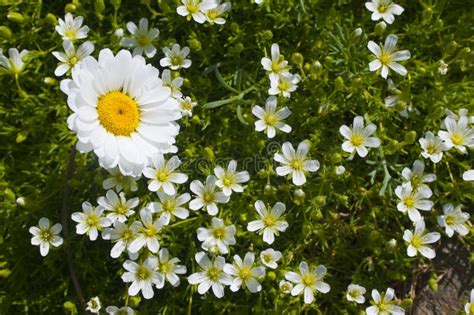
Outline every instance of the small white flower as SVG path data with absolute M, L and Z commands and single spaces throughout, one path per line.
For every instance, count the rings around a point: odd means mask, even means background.
M 296 74 L 289 74 L 285 75 L 280 75 L 276 77 L 270 77 L 271 83 L 270 81 L 271 86 L 268 91 L 269 95 L 281 95 L 286 98 L 290 98 L 292 92 L 296 91 L 296 90 L 301 79 L 300 75 Z
M 119 193 L 122 189 L 126 191 L 131 191 L 133 192 L 138 190 L 138 185 L 137 187 L 136 181 L 140 178 L 138 177 L 126 176 L 121 173 L 118 168 L 115 168 L 107 170 L 111 176 L 103 181 L 103 188 L 107 190 L 114 188 Z
M 237 172 L 236 170 L 237 166 L 237 162 L 235 160 L 231 160 L 228 165 L 226 170 L 220 166 L 216 166 L 214 169 L 214 172 L 217 178 L 216 185 L 221 188 L 223 192 L 226 196 L 230 196 L 234 192 L 243 192 L 243 188 L 240 184 L 247 182 L 249 179 L 249 174 L 247 171 Z
M 97 296 L 92 298 L 87 302 L 87 306 L 86 310 L 92 312 L 90 313 L 94 313 L 98 314 L 101 308 L 101 304 L 100 300 Z
M 127 271 L 122 275 L 122 279 L 125 283 L 132 282 L 128 290 L 128 294 L 131 296 L 135 296 L 141 291 L 144 298 L 147 299 L 151 299 L 154 295 L 154 293 L 152 285 L 155 284 L 157 286 L 164 281 L 162 275 L 157 272 L 158 262 L 158 258 L 154 256 L 150 256 L 143 262 L 136 263 L 136 262 L 129 260 L 124 262 L 123 266 Z
M 338 166 L 337 166 L 335 171 L 337 175 L 339 175 L 343 174 L 346 170 L 344 166 L 340 165 Z
M 268 248 L 260 253 L 260 259 L 263 264 L 267 267 L 272 269 L 276 269 L 278 266 L 277 262 L 282 258 L 282 253 L 271 248 Z
M 172 78 L 171 72 L 169 69 L 166 69 L 162 71 L 162 73 L 161 79 L 162 79 L 163 86 L 168 87 L 171 89 L 171 96 L 179 101 L 182 96 L 181 89 L 182 86 L 184 81 L 182 77 L 177 76 L 179 77 Z
M 194 180 L 190 185 L 190 190 L 194 193 L 196 198 L 191 201 L 189 205 L 190 209 L 194 210 L 198 210 L 204 208 L 209 214 L 213 216 L 217 214 L 218 210 L 217 203 L 227 203 L 229 200 L 229 196 L 227 196 L 222 192 L 216 192 L 216 178 L 211 175 L 206 178 L 205 187 L 200 180 Z
M 20 206 L 25 206 L 26 203 L 25 198 L 21 197 L 18 197 L 16 200 L 16 204 L 18 204 Z
M 159 202 L 153 202 L 149 204 L 148 208 L 151 212 L 155 213 L 160 214 L 160 220 L 161 218 L 166 226 L 170 223 L 172 217 L 176 217 L 182 219 L 186 219 L 189 215 L 189 211 L 185 208 L 181 206 L 189 202 L 191 198 L 189 193 L 178 195 L 173 195 L 171 196 L 159 191 L 157 194 L 160 200 Z
M 463 173 L 463 180 L 468 181 L 474 181 L 474 170 L 469 170 Z
M 364 294 L 366 293 L 366 289 L 363 287 L 359 285 L 355 284 L 350 284 L 347 289 L 346 299 L 349 301 L 359 303 L 357 304 L 362 304 L 366 301 L 365 300 Z
M 142 17 L 139 21 L 139 26 L 132 22 L 129 22 L 125 25 L 132 36 L 130 37 L 125 37 L 121 39 L 120 46 L 128 48 L 134 48 L 133 55 L 141 55 L 144 53 L 148 58 L 152 58 L 156 53 L 157 51 L 155 47 L 152 43 L 159 35 L 159 30 L 155 28 L 148 29 L 149 24 L 148 19 Z
M 167 195 L 172 195 L 176 194 L 176 189 L 174 184 L 183 184 L 188 180 L 188 176 L 183 173 L 174 172 L 180 166 L 181 162 L 177 156 L 172 156 L 167 162 L 164 158 L 162 153 L 158 153 L 151 159 L 152 165 L 151 167 L 146 167 L 143 171 L 144 176 L 150 179 L 148 182 L 148 189 L 153 192 L 160 191 L 164 191 Z
M 268 138 L 273 138 L 276 134 L 276 128 L 286 133 L 291 132 L 292 128 L 288 124 L 284 123 L 284 120 L 289 117 L 291 113 L 287 106 L 276 111 L 277 103 L 277 97 L 271 96 L 266 99 L 265 109 L 257 105 L 252 108 L 253 115 L 260 119 L 255 122 L 255 127 L 256 131 L 265 131 Z
M 414 191 L 410 183 L 404 184 L 406 185 L 396 187 L 395 192 L 400 201 L 397 205 L 398 210 L 403 213 L 408 212 L 409 217 L 412 222 L 416 222 L 422 219 L 421 215 L 419 210 L 430 211 L 433 206 L 433 202 L 427 199 L 432 196 L 432 191 L 428 188 L 421 188 L 416 191 Z
M 118 38 L 122 38 L 124 35 L 124 30 L 121 28 L 119 28 L 115 30 L 114 35 L 115 36 Z
M 217 6 L 216 7 L 207 9 L 202 12 L 206 15 L 206 20 L 211 24 L 217 24 L 221 25 L 225 24 L 226 20 L 223 17 L 224 14 L 231 9 L 231 4 L 230 2 L 220 3 L 220 0 L 214 0 Z
M 375 42 L 369 40 L 368 48 L 375 56 L 377 58 L 369 63 L 369 71 L 376 71 L 381 68 L 381 76 L 386 79 L 389 74 L 389 68 L 401 75 L 404 76 L 407 74 L 407 69 L 396 61 L 408 60 L 411 56 L 408 50 L 399 51 L 395 51 L 396 46 L 398 38 L 395 34 L 391 34 L 387 36 L 384 46 L 378 46 Z
M 7 71 L 14 75 L 19 75 L 24 70 L 25 66 L 24 58 L 29 52 L 26 50 L 22 50 L 20 53 L 17 48 L 10 48 L 8 51 L 9 57 L 10 58 L 8 58 L 2 54 L 0 54 L 0 67 L 4 67 Z
M 280 176 L 284 176 L 289 175 L 292 180 L 293 184 L 300 186 L 306 183 L 306 178 L 305 173 L 310 172 L 315 172 L 319 169 L 320 165 L 317 160 L 309 160 L 307 156 L 310 147 L 307 142 L 303 141 L 298 146 L 296 152 L 295 152 L 294 148 L 290 142 L 285 142 L 282 146 L 282 153 L 284 154 L 276 153 L 274 156 L 274 160 L 278 162 L 284 164 L 276 168 L 276 173 Z
M 465 312 L 467 315 L 471 315 L 474 314 L 474 289 L 472 289 L 470 293 L 470 300 L 469 302 L 465 304 L 464 308 Z
M 116 306 L 109 306 L 106 308 L 106 312 L 110 315 L 134 315 L 134 313 L 133 309 L 127 306 L 122 306 L 124 307 L 119 308 Z
M 372 148 L 376 148 L 380 146 L 381 142 L 379 138 L 370 136 L 377 130 L 377 126 L 371 123 L 364 127 L 364 118 L 361 116 L 356 116 L 353 121 L 352 129 L 345 125 L 342 125 L 339 130 L 342 136 L 347 139 L 342 145 L 342 149 L 346 152 L 351 153 L 357 152 L 358 155 L 363 158 L 363 157 L 367 156 L 368 152 L 367 147 Z
M 106 228 L 102 233 L 102 238 L 106 240 L 110 240 L 116 244 L 111 248 L 110 256 L 113 258 L 118 258 L 122 254 L 124 250 L 128 249 L 131 243 L 139 233 L 139 229 L 141 226 L 140 222 L 135 221 L 128 226 L 124 223 L 117 220 L 113 223 L 113 228 Z M 137 256 L 132 253 L 131 254 L 129 249 L 129 256 Z
M 449 67 L 448 68 L 448 64 L 447 64 L 442 60 L 441 59 L 438 63 L 438 73 L 442 75 L 446 75 L 448 71 Z
M 191 98 L 189 97 L 187 97 L 183 99 L 178 99 L 180 109 L 183 116 L 193 117 L 192 116 L 192 112 L 194 107 L 197 106 L 197 102 L 193 102 Z
M 179 15 L 187 17 L 188 20 L 194 19 L 198 23 L 202 24 L 206 21 L 206 17 L 203 12 L 213 8 L 217 7 L 217 4 L 215 0 L 207 0 L 203 1 L 199 0 L 181 0 L 182 5 L 176 8 Z
M 233 264 L 226 264 L 223 270 L 228 274 L 234 277 L 230 288 L 234 292 L 239 291 L 240 287 L 247 288 L 251 293 L 255 293 L 261 291 L 262 287 L 257 280 L 265 275 L 265 271 L 264 267 L 258 266 L 254 266 L 255 257 L 254 253 L 248 252 L 245 255 L 243 262 L 239 255 L 234 255 L 234 260 Z
M 438 222 L 439 226 L 444 227 L 446 234 L 450 237 L 454 236 L 453 235 L 455 231 L 462 236 L 468 235 L 469 231 L 468 227 L 466 224 L 468 221 L 470 216 L 469 213 L 463 212 L 461 210 L 461 204 L 455 207 L 450 203 L 443 205 L 443 210 L 444 214 L 438 217 Z
M 201 227 L 197 229 L 197 236 L 199 241 L 203 242 L 201 246 L 204 250 L 209 251 L 214 253 L 227 254 L 228 252 L 228 246 L 235 245 L 236 241 L 234 237 L 236 230 L 234 225 L 230 225 L 226 226 L 223 219 L 213 217 L 211 227 L 207 228 Z
M 168 250 L 166 248 L 162 248 L 159 252 L 158 261 L 158 265 L 157 270 L 159 274 L 161 274 L 163 281 L 160 285 L 157 285 L 157 288 L 161 289 L 164 285 L 165 280 L 169 282 L 173 287 L 177 287 L 180 283 L 180 279 L 177 275 L 185 274 L 187 270 L 184 265 L 177 265 L 180 261 L 177 257 L 170 258 Z
M 269 212 L 265 204 L 261 200 L 257 200 L 254 205 L 256 210 L 261 219 L 249 222 L 246 229 L 253 232 L 258 231 L 261 235 L 263 232 L 263 241 L 269 244 L 272 244 L 276 234 L 278 236 L 280 232 L 284 232 L 287 228 L 288 224 L 282 217 L 283 213 L 285 212 L 286 208 L 284 204 L 280 202 L 275 203 L 272 209 Z
M 63 40 L 69 39 L 69 40 L 73 41 L 77 39 L 82 39 L 86 38 L 89 30 L 88 26 L 82 26 L 83 21 L 83 17 L 79 16 L 74 18 L 71 13 L 66 13 L 65 20 L 59 19 L 58 24 L 55 28 L 58 33 L 62 36 Z
M 111 225 L 112 223 L 109 219 L 104 216 L 104 212 L 105 208 L 101 206 L 94 207 L 88 202 L 83 202 L 82 205 L 83 212 L 76 212 L 71 215 L 72 220 L 78 223 L 76 226 L 76 233 L 80 235 L 84 234 L 88 234 L 90 241 L 95 241 L 98 235 L 98 231 L 102 229 Z
M 371 0 L 371 2 L 366 2 L 365 5 L 368 10 L 372 12 L 371 18 L 374 22 L 382 19 L 389 24 L 393 23 L 395 19 L 394 15 L 400 15 L 404 12 L 404 8 L 390 0 Z
M 418 252 L 425 257 L 429 259 L 433 259 L 436 255 L 435 251 L 429 247 L 424 245 L 434 243 L 440 239 L 440 233 L 436 232 L 429 233 L 425 233 L 425 223 L 423 219 L 415 222 L 415 227 L 414 232 L 407 230 L 404 231 L 403 238 L 408 244 L 407 251 L 407 255 L 410 257 L 414 257 Z
M 446 117 L 444 121 L 447 131 L 441 129 L 438 133 L 438 136 L 443 140 L 445 145 L 448 149 L 455 148 L 464 154 L 468 153 L 467 152 L 466 147 L 474 148 L 474 129 L 469 127 L 469 117 L 462 115 L 457 122 L 453 117 Z
M 140 211 L 141 224 L 138 228 L 139 232 L 135 239 L 131 242 L 129 246 L 129 250 L 133 253 L 137 253 L 140 249 L 146 245 L 149 251 L 156 254 L 159 250 L 160 246 L 158 239 L 161 231 L 164 225 L 164 218 L 161 218 L 153 220 L 152 214 L 150 210 L 145 208 Z
M 290 75 L 288 68 L 288 61 L 284 60 L 280 53 L 279 45 L 275 43 L 271 45 L 271 59 L 266 57 L 261 59 L 261 63 L 263 67 L 269 74 L 270 80 L 278 80 L 280 75 L 284 75 L 286 76 Z
M 285 294 L 290 294 L 293 288 L 293 284 L 290 282 L 285 280 L 281 280 L 279 283 L 279 289 Z
M 402 307 L 395 305 L 393 300 L 395 297 L 393 288 L 387 288 L 386 293 L 380 294 L 377 289 L 373 289 L 371 294 L 373 301 L 370 303 L 374 304 L 366 309 L 366 314 L 369 315 L 401 315 L 405 314 L 405 310 Z
M 427 159 L 429 158 L 433 163 L 438 163 L 442 158 L 444 150 L 445 151 L 449 149 L 445 144 L 440 137 L 436 136 L 431 132 L 427 132 L 424 139 L 420 137 L 419 142 L 421 146 L 424 151 L 421 153 L 424 158 Z
M 417 189 L 429 189 L 425 183 L 430 183 L 436 180 L 436 175 L 432 174 L 424 174 L 424 170 L 425 166 L 423 161 L 419 160 L 415 160 L 413 164 L 413 168 L 411 170 L 406 167 L 402 170 L 402 175 L 405 180 L 411 183 L 412 187 L 416 190 Z
M 184 47 L 181 49 L 179 44 L 174 44 L 171 50 L 167 47 L 163 48 L 163 52 L 166 56 L 160 60 L 160 65 L 163 67 L 168 67 L 172 70 L 178 70 L 182 68 L 189 68 L 192 63 L 190 59 L 186 59 L 190 51 L 189 47 Z
M 55 247 L 60 247 L 63 243 L 63 238 L 58 235 L 62 229 L 62 225 L 58 223 L 51 226 L 48 218 L 42 217 L 39 221 L 38 226 L 33 226 L 29 228 L 29 231 L 33 236 L 31 240 L 31 244 L 40 247 L 40 252 L 42 256 L 46 256 L 48 253 L 51 245 Z
M 54 73 L 57 77 L 64 75 L 68 71 L 72 69 L 80 62 L 86 57 L 90 55 L 94 50 L 94 45 L 89 41 L 84 42 L 76 51 L 74 46 L 72 42 L 68 39 L 63 41 L 64 53 L 55 51 L 51 53 L 60 61 Z
M 191 274 L 188 278 L 188 282 L 193 285 L 199 284 L 198 289 L 199 294 L 204 295 L 212 286 L 212 291 L 217 298 L 222 298 L 224 295 L 224 285 L 232 285 L 232 277 L 224 272 L 223 269 L 225 265 L 225 259 L 221 256 L 217 256 L 212 262 L 209 258 L 204 252 L 198 252 L 195 256 L 195 258 L 200 267 L 201 267 L 202 271 Z
M 99 197 L 97 201 L 99 205 L 103 207 L 110 212 L 106 216 L 113 223 L 117 220 L 121 222 L 126 222 L 129 216 L 133 215 L 136 211 L 131 210 L 138 206 L 139 202 L 139 198 L 133 198 L 127 201 L 123 192 L 120 192 L 118 196 L 117 193 L 112 190 L 108 190 L 105 197 Z
M 303 261 L 299 266 L 299 273 L 292 272 L 290 271 L 285 273 L 285 278 L 289 281 L 293 282 L 295 285 L 291 291 L 291 295 L 296 296 L 304 293 L 304 302 L 307 304 L 311 304 L 314 300 L 314 294 L 318 291 L 322 293 L 326 293 L 330 291 L 330 285 L 322 281 L 327 272 L 326 266 L 320 265 L 313 269 L 310 269 L 307 263 Z

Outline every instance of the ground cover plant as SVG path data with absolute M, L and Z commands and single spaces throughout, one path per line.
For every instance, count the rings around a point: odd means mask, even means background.
M 182 0 L 0 1 L 0 217 L 0 314 L 301 314 L 420 314 L 419 283 L 424 282 L 430 293 L 442 292 L 451 274 L 437 262 L 438 257 L 463 253 L 465 260 L 451 260 L 451 265 L 460 265 L 464 285 L 446 297 L 448 307 L 429 314 L 474 313 L 472 285 L 472 227 L 469 216 L 473 208 L 474 95 L 472 9 L 460 0 L 352 0 Z M 456 248 L 446 255 L 445 248 Z

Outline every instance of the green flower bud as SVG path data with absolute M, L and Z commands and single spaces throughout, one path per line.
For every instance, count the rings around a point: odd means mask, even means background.
M 326 56 L 325 58 L 325 62 L 328 63 L 332 63 L 334 59 L 334 58 L 330 56 Z
M 21 13 L 15 12 L 9 12 L 7 15 L 7 17 L 10 21 L 18 23 L 23 23 L 27 20 L 26 19 Z
M 311 211 L 310 216 L 313 220 L 318 221 L 322 219 L 323 219 L 323 215 L 321 210 L 318 208 L 316 208 Z
M 188 148 L 184 150 L 184 156 L 188 158 L 192 158 L 196 156 L 195 155 L 194 148 Z
M 316 76 L 319 75 L 322 71 L 322 66 L 320 62 L 318 61 L 317 61 L 312 64 L 310 69 L 311 73 L 312 74 Z
M 192 51 L 201 51 L 202 48 L 201 43 L 199 40 L 195 39 L 191 39 L 188 41 L 189 47 L 190 47 Z
M 97 15 L 101 15 L 101 14 L 105 9 L 105 5 L 104 0 L 95 0 L 94 5 L 95 12 Z
M 244 222 L 248 221 L 247 220 L 247 214 L 245 213 L 241 213 L 240 216 L 240 220 Z
M 200 117 L 197 115 L 193 115 L 190 121 L 193 123 L 198 124 L 201 122 Z
M 65 6 L 65 12 L 68 13 L 72 13 L 76 11 L 77 10 L 77 6 L 75 4 L 71 3 L 70 3 Z
M 16 199 L 15 193 L 13 191 L 8 188 L 7 187 L 4 191 L 4 193 L 5 199 L 11 202 L 14 202 Z
M 314 199 L 313 200 L 313 204 L 318 207 L 322 207 L 322 206 L 326 205 L 326 198 L 327 200 L 326 196 L 320 196 L 322 195 L 318 196 Z
M 422 24 L 428 24 L 431 20 L 433 15 L 433 11 L 432 7 L 427 7 L 422 13 Z
M 273 38 L 273 34 L 271 30 L 266 30 L 261 33 L 262 38 L 267 41 L 272 39 Z
M 65 310 L 73 314 L 77 314 L 77 308 L 73 302 L 71 301 L 66 301 L 65 303 L 64 301 L 63 307 Z
M 137 295 L 138 296 L 131 296 L 129 299 L 129 306 L 133 308 L 137 308 L 139 306 L 141 299 L 141 297 Z
M 444 116 L 445 111 L 443 106 L 441 105 L 442 106 L 435 107 L 431 114 L 431 117 L 434 119 L 439 119 Z
M 334 85 L 335 83 L 335 89 L 337 90 L 341 90 L 345 89 L 345 85 L 344 81 L 342 77 L 338 76 L 335 80 Z
M 3 279 L 8 278 L 8 276 L 12 273 L 10 272 L 12 271 L 7 268 L 3 269 L 0 269 L 0 279 L 3 278 Z
M 234 50 L 236 54 L 240 54 L 244 49 L 244 45 L 242 43 L 238 43 L 234 46 Z
M 110 2 L 115 9 L 116 10 L 118 10 L 121 4 L 121 0 L 110 0 Z
M 57 83 L 56 79 L 55 79 L 51 77 L 47 77 L 44 79 L 44 83 L 47 85 L 51 86 L 55 86 Z
M 461 50 L 456 57 L 456 58 L 461 59 L 465 59 L 470 54 L 471 50 L 469 47 L 465 47 L 462 49 Z
M 239 26 L 236 22 L 232 22 L 230 25 L 230 30 L 234 33 L 240 32 L 239 31 Z
M 382 22 L 377 23 L 375 27 L 375 31 L 376 35 L 380 36 L 383 35 L 384 32 L 387 26 L 387 24 L 386 23 L 382 21 Z
M 451 41 L 448 45 L 446 49 L 446 53 L 449 55 L 455 54 L 453 53 L 457 50 L 458 46 L 458 43 L 455 41 Z
M 302 54 L 297 52 L 296 52 L 292 54 L 292 60 L 295 64 L 300 65 L 302 65 L 304 61 L 304 58 Z
M 20 143 L 26 140 L 28 135 L 28 132 L 26 131 L 22 131 L 18 133 L 16 137 L 16 143 Z
M 213 152 L 212 148 L 208 147 L 206 147 L 203 154 L 204 158 L 210 161 L 213 161 L 215 158 L 214 152 Z
M 407 144 L 413 144 L 416 140 L 417 135 L 416 131 L 410 131 L 406 133 L 405 132 L 404 142 Z
M 336 164 L 336 163 L 340 163 L 342 161 L 342 157 L 340 153 L 334 153 L 331 157 L 331 161 Z
M 413 300 L 409 298 L 408 298 L 401 300 L 400 306 L 406 309 L 412 308 L 411 307 L 413 303 Z
M 0 26 L 0 37 L 6 39 L 7 39 L 11 38 L 12 34 L 11 30 L 6 26 Z
M 276 275 L 275 272 L 271 271 L 270 270 L 267 274 L 267 278 L 270 280 L 272 280 L 272 281 L 276 279 Z
M 436 275 L 433 273 L 430 278 L 429 277 L 428 283 L 431 289 L 436 292 L 437 290 L 438 292 L 438 283 L 436 279 Z
M 57 19 L 55 15 L 51 13 L 48 13 L 44 19 L 44 22 L 49 25 L 56 25 L 57 23 Z

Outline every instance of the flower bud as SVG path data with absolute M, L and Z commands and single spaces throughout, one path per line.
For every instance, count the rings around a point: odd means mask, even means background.
M 121 4 L 121 0 L 110 0 L 110 2 L 115 9 L 116 10 L 118 10 Z
M 337 175 L 340 175 L 344 173 L 346 169 L 345 168 L 344 166 L 340 165 L 338 166 L 337 166 L 335 171 Z
M 363 32 L 361 28 L 357 28 L 354 32 L 354 36 L 358 37 L 362 35 Z
M 46 23 L 50 25 L 56 25 L 58 23 L 57 20 L 56 16 L 54 14 L 50 13 L 48 13 L 44 19 L 45 23 Z
M 121 28 L 119 28 L 115 30 L 114 35 L 115 36 L 118 38 L 122 38 L 124 34 L 124 30 Z
M 446 49 L 446 53 L 449 55 L 455 54 L 453 53 L 456 51 L 458 47 L 458 45 L 456 41 L 451 41 L 448 45 Z
M 141 297 L 137 295 L 138 296 L 131 296 L 129 299 L 129 306 L 133 308 L 137 308 L 139 306 L 141 299 Z
M 56 79 L 55 79 L 51 77 L 44 77 L 46 78 L 42 81 L 47 85 L 51 86 L 55 86 L 57 83 Z
M 465 59 L 470 54 L 471 50 L 469 47 L 465 47 L 462 49 L 461 50 L 456 57 L 456 58 L 461 59 Z
M 239 31 L 239 26 L 236 22 L 232 22 L 230 25 L 230 30 L 234 33 L 240 32 Z
M 215 158 L 214 152 L 213 152 L 212 148 L 208 147 L 206 147 L 203 154 L 204 158 L 210 161 L 213 161 Z
M 15 193 L 8 188 L 7 187 L 4 191 L 4 193 L 5 199 L 11 202 L 14 202 L 16 199 Z
M 73 302 L 71 301 L 67 301 L 63 303 L 63 308 L 67 311 L 72 314 L 76 314 L 78 313 L 77 308 Z
M 344 81 L 342 77 L 338 76 L 335 80 L 334 85 L 335 83 L 335 89 L 337 90 L 341 90 L 345 89 L 345 86 Z
M 12 34 L 11 30 L 6 26 L 0 26 L 0 37 L 6 39 L 7 39 L 11 38 Z
M 273 271 L 269 271 L 267 274 L 267 278 L 270 280 L 272 280 L 272 281 L 276 279 L 276 275 Z
M 427 8 L 423 10 L 422 15 L 422 23 L 423 25 L 428 24 L 431 20 L 433 15 L 433 11 L 432 7 L 427 7 Z
M 273 38 L 273 34 L 271 30 L 266 30 L 262 32 L 261 35 L 264 40 L 268 40 L 267 41 L 272 39 Z
M 397 243 L 397 240 L 392 238 L 387 244 L 388 247 L 392 249 L 396 247 Z
M 295 198 L 300 199 L 304 199 L 305 197 L 305 193 L 302 189 L 298 189 L 294 191 L 294 194 Z
M 21 206 L 25 206 L 26 203 L 24 198 L 22 197 L 18 197 L 16 200 L 17 205 Z
M 105 5 L 104 0 L 95 0 L 94 5 L 94 7 L 96 15 L 101 15 L 101 14 L 105 9 Z
M 417 135 L 416 131 L 413 131 L 413 130 L 406 133 L 405 132 L 404 142 L 407 144 L 413 144 L 416 140 Z
M 314 62 L 311 66 L 310 70 L 312 74 L 317 76 L 318 75 L 322 72 L 322 66 L 320 62 L 319 61 L 315 61 L 317 62 Z
M 377 23 L 375 27 L 375 31 L 376 35 L 383 35 L 384 32 L 387 26 L 387 24 L 386 23 L 382 21 L 382 22 Z
M 7 18 L 11 21 L 18 23 L 23 23 L 27 20 L 26 19 L 21 13 L 15 12 L 10 12 L 7 14 Z
M 70 3 L 65 6 L 65 12 L 68 13 L 72 13 L 76 11 L 77 10 L 77 6 L 75 4 L 71 3 Z
M 304 58 L 302 54 L 297 52 L 296 52 L 292 54 L 292 60 L 295 64 L 300 65 L 302 65 L 304 61 Z
M 191 39 L 188 41 L 189 47 L 192 49 L 190 50 L 197 51 L 201 51 L 202 47 L 200 41 L 196 39 Z

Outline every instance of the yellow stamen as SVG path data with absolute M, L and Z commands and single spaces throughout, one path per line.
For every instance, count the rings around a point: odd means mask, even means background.
M 128 136 L 135 131 L 138 126 L 140 113 L 137 104 L 130 96 L 118 91 L 114 91 L 100 97 L 97 105 L 98 117 L 101 124 L 107 131 L 117 136 Z

